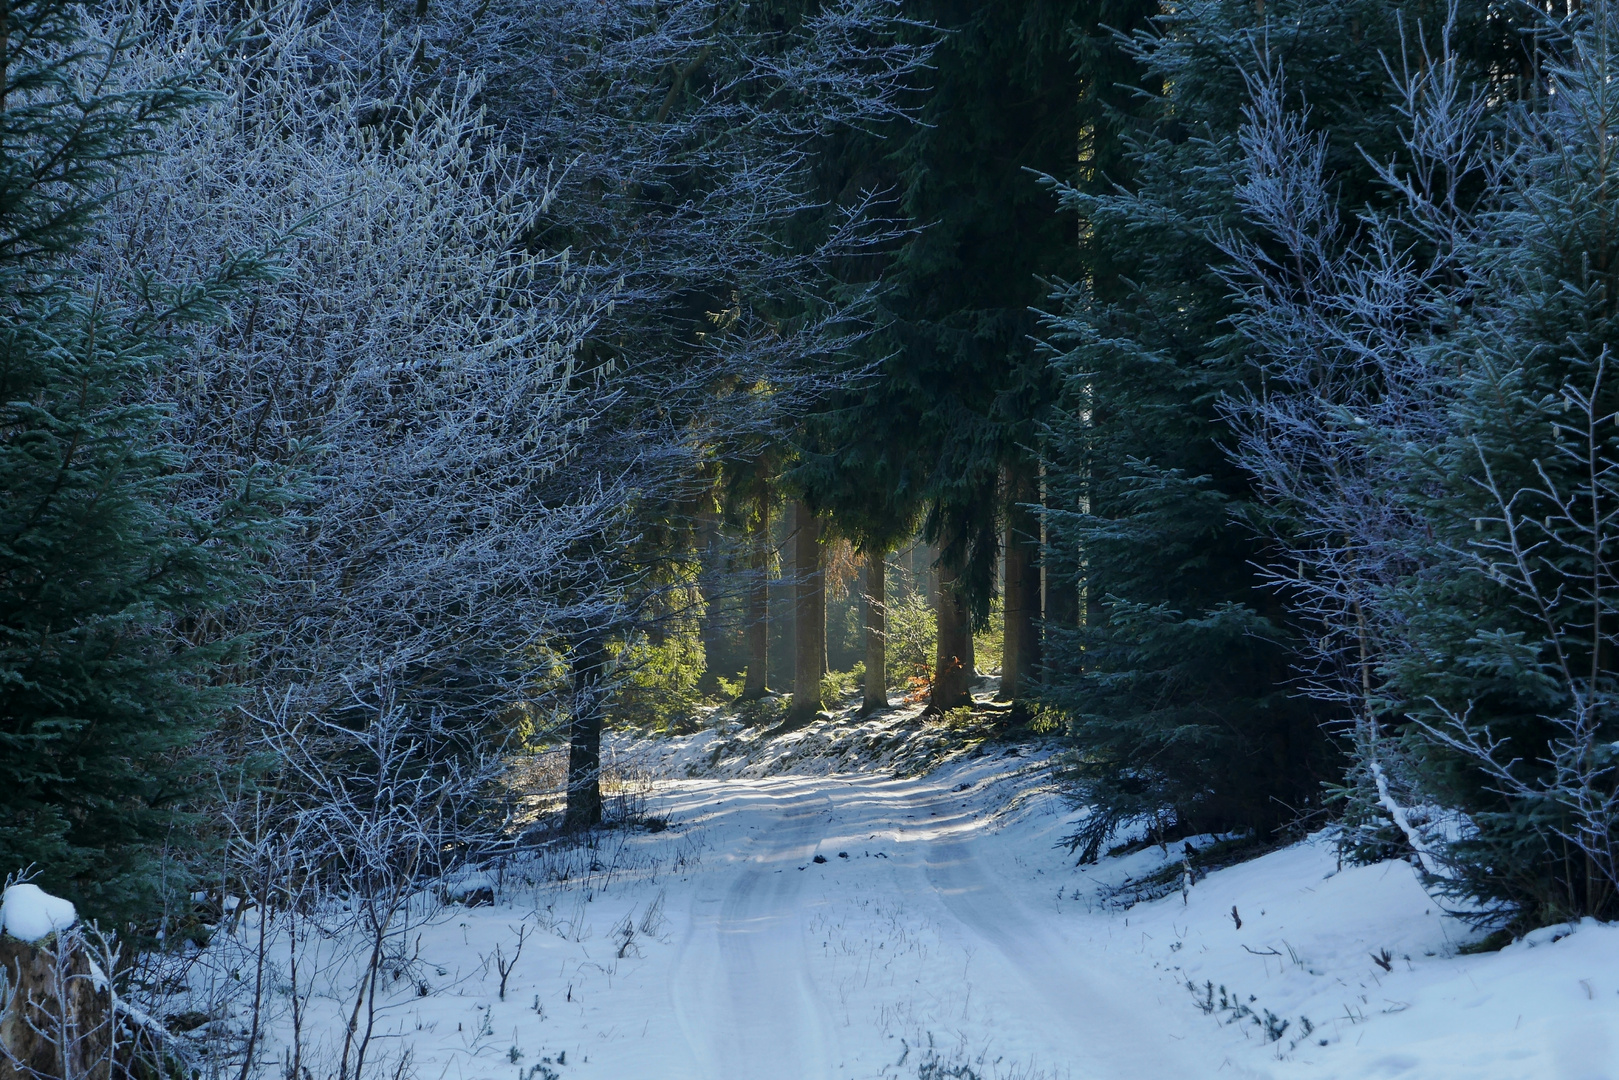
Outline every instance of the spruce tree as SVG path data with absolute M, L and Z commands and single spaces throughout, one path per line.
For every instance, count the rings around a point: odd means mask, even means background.
M 942 32 L 926 84 L 918 87 L 920 124 L 841 141 L 828 155 L 847 187 L 892 192 L 892 213 L 911 230 L 868 271 L 883 280 L 881 332 L 871 339 L 880 374 L 837 405 L 805 454 L 803 487 L 837 514 L 908 517 L 907 510 L 924 510 L 923 532 L 940 553 L 940 641 L 931 708 L 944 711 L 968 703 L 971 627 L 987 618 L 1010 502 L 1027 499 L 1036 486 L 1037 419 L 1052 393 L 1047 367 L 1032 343 L 1036 307 L 1047 290 L 1040 278 L 1075 271 L 1073 233 L 1051 225 L 1056 201 L 1040 185 L 1037 172 L 1071 177 L 1083 121 L 1082 80 L 1073 63 L 1076 30 L 1092 34 L 1097 22 L 1118 17 L 1126 26 L 1146 4 L 1073 0 L 908 0 L 905 14 Z M 1013 609 L 1023 617 L 1025 665 L 1032 668 L 1039 612 L 1025 602 Z M 856 522 L 854 532 L 875 537 L 881 531 Z M 1030 526 L 1020 515 L 1013 529 L 1023 536 Z
M 1117 106 L 1096 136 L 1113 164 L 1066 191 L 1067 206 L 1079 214 L 1085 272 L 1067 289 L 1052 327 L 1064 405 L 1049 427 L 1047 475 L 1056 510 L 1047 517 L 1059 561 L 1071 559 L 1084 603 L 1082 625 L 1048 642 L 1048 698 L 1072 717 L 1074 779 L 1100 810 L 1073 839 L 1092 858 L 1120 822 L 1143 819 L 1161 834 L 1234 830 L 1270 835 L 1320 803 L 1322 782 L 1335 778 L 1334 753 L 1321 726 L 1336 714 L 1299 694 L 1297 656 L 1300 628 L 1258 570 L 1268 557 L 1262 527 L 1267 513 L 1249 477 L 1232 459 L 1233 433 L 1221 408 L 1258 377 L 1228 321 L 1235 310 L 1222 245 L 1251 231 L 1235 193 L 1243 174 L 1238 142 L 1250 75 L 1263 62 L 1284 66 L 1293 91 L 1308 101 L 1346 208 L 1360 205 L 1373 187 L 1367 156 L 1385 155 L 1395 134 L 1384 56 L 1398 55 L 1401 28 L 1420 27 L 1424 6 L 1376 0 L 1303 0 L 1259 5 L 1233 0 L 1198 0 L 1178 7 L 1123 44 L 1149 94 Z
M 1317 659 L 1339 659 L 1340 679 L 1318 678 L 1310 691 L 1356 712 L 1340 842 L 1351 859 L 1411 853 L 1437 890 L 1463 900 L 1472 919 L 1514 928 L 1619 911 L 1619 803 L 1614 793 L 1614 603 L 1619 454 L 1613 423 L 1619 403 L 1610 362 L 1619 326 L 1614 165 L 1607 133 L 1619 119 L 1614 87 L 1619 8 L 1610 1 L 1549 13 L 1514 7 L 1482 28 L 1463 20 L 1419 44 L 1420 62 L 1390 72 L 1405 107 L 1386 121 L 1402 140 L 1380 177 L 1389 198 L 1367 200 L 1349 221 L 1338 177 L 1320 168 L 1299 101 L 1281 106 L 1275 79 L 1267 79 L 1248 129 L 1247 205 L 1268 236 L 1236 246 L 1242 306 L 1233 321 L 1267 379 L 1233 411 L 1244 433 L 1239 457 L 1270 496 L 1277 550 L 1273 574 L 1314 621 Z
M 220 686 L 231 643 L 210 640 L 206 618 L 244 579 L 242 558 L 262 538 L 280 489 L 244 475 L 222 518 L 200 520 L 178 502 L 174 455 L 164 444 L 164 409 L 146 395 L 148 380 L 182 342 L 185 321 L 210 317 L 239 280 L 263 272 L 255 262 L 234 263 L 209 282 L 181 289 L 146 288 L 142 310 L 114 310 L 65 261 L 83 240 L 122 163 L 140 152 L 143 136 L 200 99 L 194 71 L 161 84 L 120 89 L 129 40 L 89 37 L 79 8 L 62 0 L 7 4 L 0 26 L 0 494 L 0 868 L 11 873 L 33 864 L 44 887 L 74 899 L 87 914 L 125 926 L 154 916 L 164 881 L 183 886 L 184 866 L 167 859 L 189 847 L 188 810 L 197 806 L 195 745 L 225 702 Z
M 1433 843 L 1445 866 L 1441 889 L 1467 899 L 1476 916 L 1521 930 L 1568 919 L 1619 917 L 1619 744 L 1619 577 L 1612 569 L 1619 546 L 1619 244 L 1619 172 L 1608 133 L 1619 120 L 1619 5 L 1603 0 L 1559 18 L 1536 18 L 1539 90 L 1501 108 L 1492 129 L 1497 150 L 1486 189 L 1454 258 L 1467 287 L 1447 290 L 1447 314 L 1423 352 L 1440 385 L 1446 431 L 1437 444 L 1417 447 L 1385 431 L 1391 499 L 1422 521 L 1433 539 L 1411 572 L 1384 594 L 1402 632 L 1380 663 L 1379 726 L 1401 749 L 1422 802 L 1461 812 Z

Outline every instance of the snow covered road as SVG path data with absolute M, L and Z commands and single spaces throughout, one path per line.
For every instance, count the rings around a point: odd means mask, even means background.
M 1118 977 L 1115 959 L 1060 936 L 1003 883 L 1007 875 L 980 851 L 994 836 L 975 798 L 964 803 L 934 781 L 793 777 L 684 785 L 670 797 L 671 811 L 721 841 L 704 856 L 706 882 L 693 891 L 689 918 L 670 975 L 670 1000 L 691 1057 L 689 1074 L 667 1061 L 669 1076 L 827 1080 L 878 1075 L 931 1035 L 937 1048 L 972 1059 L 984 1055 L 1080 1079 L 1197 1075 L 1195 1055 L 1179 1051 L 1175 1038 L 1141 1038 L 1140 1016 L 1161 1007 L 1159 996 Z
M 835 1055 L 832 1017 L 810 977 L 810 960 L 802 919 L 804 878 L 796 870 L 811 862 L 817 843 L 817 825 L 827 817 L 825 802 L 814 790 L 774 798 L 763 790 L 735 813 L 756 815 L 765 829 L 743 833 L 730 872 L 695 897 L 670 980 L 670 1003 L 701 1075 L 740 1080 L 757 1075 L 758 1065 L 769 1062 L 775 1074 L 784 1078 L 831 1076 Z
M 494 905 L 447 908 L 411 930 L 410 978 L 396 981 L 383 1009 L 386 1045 L 407 1049 L 415 1080 L 1187 1080 L 1240 1077 L 1280 1080 L 1619 1080 L 1619 927 L 1547 928 L 1495 955 L 1456 955 L 1469 932 L 1429 897 L 1405 862 L 1342 867 L 1329 839 L 1320 836 L 1212 874 L 1190 890 L 1125 909 L 1102 902 L 1108 883 L 1139 879 L 1178 857 L 1178 848 L 1151 847 L 1080 869 L 1056 846 L 1076 812 L 1052 791 L 1040 755 L 1008 746 L 904 780 L 868 770 L 789 775 L 672 778 L 665 762 L 646 811 L 669 822 L 666 831 L 604 830 L 588 846 L 557 842 L 505 867 L 492 882 Z M 344 1020 L 336 998 L 312 1001 L 309 1028 L 324 1031 L 328 1055 Z M 495 959 L 511 957 L 524 940 L 503 996 Z M 686 757 L 709 759 L 701 742 Z
M 927 878 L 975 955 L 982 984 L 999 988 L 996 1010 L 1034 1027 L 1023 1035 L 1031 1040 L 1041 1031 L 1061 1037 L 1075 1077 L 1146 1077 L 1195 1075 L 1196 1055 L 1179 1049 L 1178 1040 L 1142 1039 L 1140 1023 L 1144 1010 L 1161 1011 L 1156 994 L 1149 1001 L 1139 988 L 1121 984 L 1115 959 L 1054 933 L 1049 919 L 1035 918 L 1025 905 L 999 885 L 979 856 L 985 833 L 963 815 L 942 823 L 943 835 L 930 843 L 926 856 Z M 999 969 L 986 977 L 987 968 Z

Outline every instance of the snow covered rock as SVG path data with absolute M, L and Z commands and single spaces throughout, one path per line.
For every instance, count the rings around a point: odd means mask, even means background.
M 445 901 L 453 903 L 458 903 L 468 907 L 490 906 L 494 904 L 496 896 L 496 880 L 487 874 L 468 872 L 446 878 L 442 885 Z
M 25 942 L 37 942 L 60 930 L 68 929 L 77 921 L 76 910 L 70 901 L 50 895 L 36 885 L 24 883 L 8 886 L 0 900 L 0 932 Z

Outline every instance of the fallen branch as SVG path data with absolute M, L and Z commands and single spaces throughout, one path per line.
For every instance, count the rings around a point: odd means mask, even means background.
M 1425 873 L 1438 878 L 1448 878 L 1450 874 L 1411 823 L 1407 811 L 1394 799 L 1381 766 L 1377 761 L 1368 762 L 1368 768 L 1376 784 L 1380 803 L 1389 814 L 1417 856 Z

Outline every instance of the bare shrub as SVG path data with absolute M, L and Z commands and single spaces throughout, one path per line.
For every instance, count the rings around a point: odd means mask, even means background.
M 255 12 L 239 31 L 232 13 L 205 4 L 174 13 L 133 2 L 119 16 L 146 27 L 148 38 L 128 77 L 150 79 L 201 48 L 219 55 L 209 82 L 218 99 L 159 134 L 107 206 L 105 229 L 84 260 L 110 293 L 145 279 L 182 280 L 244 252 L 267 251 L 279 279 L 246 292 L 217 331 L 204 334 L 153 390 L 173 405 L 171 439 L 186 450 L 187 498 L 201 506 L 230 501 L 256 469 L 286 476 L 299 494 L 280 545 L 260 574 L 258 589 L 197 635 L 251 634 L 255 645 L 243 681 L 297 713 L 334 720 L 354 706 L 354 688 L 384 680 L 407 706 L 484 723 L 544 689 L 559 617 L 588 609 L 591 565 L 571 550 L 582 537 L 601 534 L 623 502 L 612 481 L 565 471 L 577 439 L 614 393 L 597 378 L 579 379 L 578 350 L 605 300 L 586 298 L 569 253 L 537 250 L 526 239 L 536 213 L 550 207 L 553 191 L 495 138 L 476 101 L 479 85 L 473 76 L 445 81 L 431 92 L 388 101 L 330 55 L 334 16 L 299 2 Z M 356 64 L 387 73 L 399 62 L 382 41 L 349 39 Z

